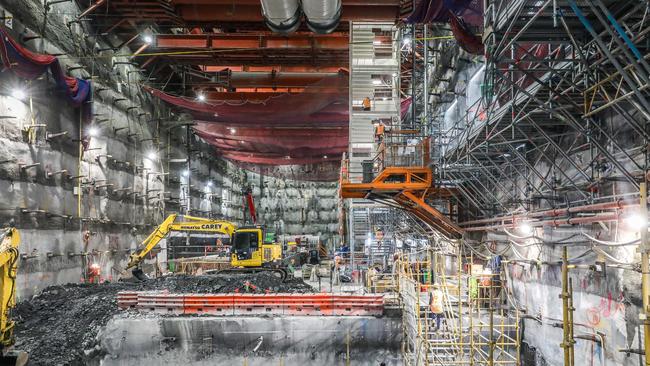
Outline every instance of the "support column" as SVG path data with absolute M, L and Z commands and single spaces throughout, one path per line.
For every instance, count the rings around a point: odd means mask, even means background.
M 564 349 L 564 366 L 574 366 L 574 349 L 573 328 L 573 316 L 572 295 L 572 286 L 568 274 L 569 270 L 568 255 L 568 250 L 565 245 L 563 249 L 562 276 L 562 292 L 560 296 L 562 298 L 563 306 L 563 341 L 560 346 Z
M 643 312 L 641 316 L 643 321 L 644 333 L 644 339 L 645 365 L 650 366 L 650 257 L 650 246 L 648 242 L 648 224 L 647 197 L 646 182 L 640 183 L 640 214 L 642 219 L 643 225 L 640 232 L 641 244 L 640 248 L 641 256 L 642 286 L 642 290 Z

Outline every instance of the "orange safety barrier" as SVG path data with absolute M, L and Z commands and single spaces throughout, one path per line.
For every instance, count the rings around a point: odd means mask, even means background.
M 135 309 L 160 313 L 185 314 L 236 315 L 258 315 L 263 314 L 286 315 L 323 316 L 382 316 L 384 308 L 384 300 L 382 295 L 345 295 L 323 294 L 170 294 L 166 292 L 130 292 L 118 292 L 118 306 L 123 309 Z

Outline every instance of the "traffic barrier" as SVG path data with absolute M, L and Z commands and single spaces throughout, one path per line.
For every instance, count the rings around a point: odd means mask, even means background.
M 265 314 L 303 316 L 382 316 L 384 308 L 384 301 L 382 295 L 347 295 L 321 294 L 215 294 L 171 294 L 167 292 L 142 292 L 126 291 L 117 293 L 118 305 L 121 309 L 136 309 L 142 311 L 180 315 L 185 314 L 204 314 L 225 316 L 240 315 L 261 315 Z

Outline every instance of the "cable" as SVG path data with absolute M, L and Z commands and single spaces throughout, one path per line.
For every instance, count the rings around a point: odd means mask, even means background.
M 615 242 L 603 241 L 595 238 L 581 231 L 581 234 L 590 240 L 597 243 L 601 245 L 610 246 L 626 246 L 635 245 L 640 243 L 640 239 L 636 239 L 628 242 Z
M 635 264 L 633 263 L 625 262 L 621 261 L 610 255 L 610 254 L 595 246 L 594 245 L 591 249 L 598 253 L 604 256 L 614 263 L 622 265 L 629 265 L 633 266 Z

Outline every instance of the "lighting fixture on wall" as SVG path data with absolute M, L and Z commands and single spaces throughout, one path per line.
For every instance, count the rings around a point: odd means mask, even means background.
M 518 230 L 523 234 L 528 235 L 532 235 L 533 233 L 533 228 L 529 222 L 523 221 L 518 224 Z
M 87 136 L 91 137 L 95 137 L 99 136 L 100 132 L 99 128 L 92 126 L 87 130 Z
M 12 90 L 12 97 L 16 99 L 21 100 L 25 99 L 27 95 L 26 94 L 24 90 L 19 88 L 15 88 L 17 89 Z

